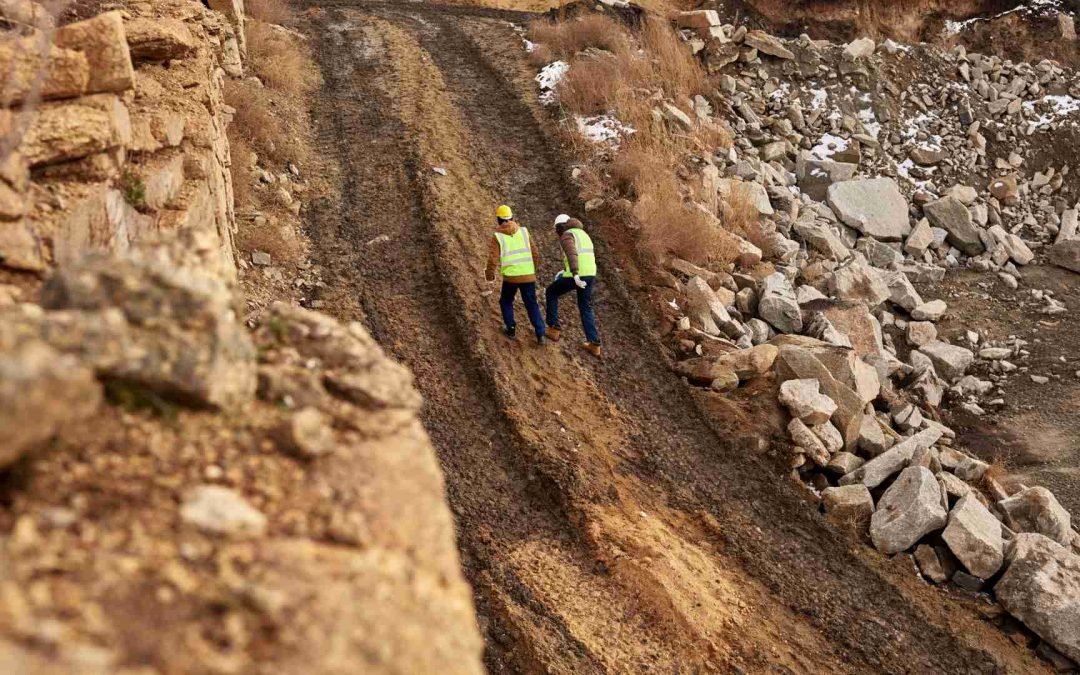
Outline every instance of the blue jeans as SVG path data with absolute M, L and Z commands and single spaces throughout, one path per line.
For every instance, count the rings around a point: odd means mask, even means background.
M 599 345 L 600 341 L 592 305 L 592 295 L 596 280 L 596 276 L 580 277 L 587 286 L 582 289 L 577 287 L 571 276 L 564 276 L 557 279 L 546 288 L 545 294 L 547 314 L 547 324 L 555 328 L 560 328 L 558 316 L 558 303 L 559 297 L 572 291 L 576 291 L 577 303 L 581 318 L 583 328 L 587 341 Z
M 546 329 L 541 311 L 536 296 L 536 282 L 522 283 L 510 283 L 503 280 L 499 302 L 504 322 L 508 329 L 514 329 L 516 325 L 514 314 L 514 303 L 515 297 L 519 290 L 531 323 L 538 337 L 544 337 Z

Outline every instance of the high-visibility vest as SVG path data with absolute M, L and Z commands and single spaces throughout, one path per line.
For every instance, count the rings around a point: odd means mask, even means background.
M 502 277 L 514 277 L 531 275 L 535 274 L 535 266 L 532 255 L 529 235 L 527 229 L 520 226 L 517 231 L 512 235 L 496 232 L 495 235 L 500 247 L 500 269 Z
M 590 276 L 595 276 L 597 272 L 596 262 L 593 243 L 589 235 L 584 231 L 578 228 L 573 228 L 566 231 L 574 237 L 578 261 L 578 275 L 583 277 Z M 565 273 L 568 275 L 572 274 L 568 258 L 564 253 L 564 259 Z

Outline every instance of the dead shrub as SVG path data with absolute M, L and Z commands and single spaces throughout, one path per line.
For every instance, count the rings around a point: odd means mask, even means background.
M 264 162 L 269 161 L 273 166 L 284 167 L 289 161 L 301 167 L 309 165 L 312 151 L 306 136 L 297 129 L 289 127 L 279 114 L 286 109 L 277 104 L 274 97 L 279 95 L 249 80 L 227 80 L 225 84 L 225 102 L 236 110 L 229 129 L 230 139 L 242 139 Z M 298 122 L 294 120 L 292 127 L 296 127 Z
M 757 246 L 762 246 L 759 242 L 764 240 L 764 233 L 760 224 L 760 215 L 750 196 L 748 187 L 736 182 L 731 184 L 731 189 L 722 201 L 721 206 L 722 221 L 726 229 L 738 234 L 749 240 Z
M 306 46 L 300 43 L 298 39 L 285 33 L 273 29 L 269 24 L 258 22 L 251 22 L 246 29 L 248 55 L 251 67 L 254 72 L 266 86 L 294 95 L 302 96 L 311 93 L 319 84 L 319 75 Z
M 646 171 L 642 170 L 633 182 L 638 198 L 634 208 L 634 214 L 641 227 L 640 251 L 656 262 L 670 253 L 695 263 L 701 264 L 735 258 L 734 248 L 730 251 L 726 250 L 724 232 L 718 225 L 715 218 L 702 208 L 684 200 L 677 178 L 672 171 Z
M 623 85 L 619 64 L 615 58 L 595 58 L 575 59 L 569 71 L 556 88 L 561 103 L 565 108 L 582 115 L 596 115 L 611 112 L 620 89 Z
M 674 98 L 688 97 L 708 91 L 708 77 L 703 67 L 666 19 L 655 15 L 646 15 L 642 27 L 640 36 L 642 47 L 652 63 L 655 76 L 655 84 L 661 86 L 668 95 Z
M 283 25 L 290 25 L 294 20 L 294 13 L 286 0 L 245 0 L 244 9 L 248 18 L 262 22 Z
M 237 245 L 240 250 L 249 253 L 256 250 L 268 253 L 271 257 L 273 264 L 289 264 L 298 262 L 304 254 L 304 247 L 298 235 L 295 227 L 279 223 L 275 217 L 260 219 L 244 219 L 240 221 L 237 233 Z
M 591 46 L 618 54 L 629 50 L 630 39 L 625 27 L 610 17 L 600 14 L 589 14 L 562 22 L 540 19 L 530 23 L 527 34 L 530 41 L 548 46 L 554 57 L 564 60 Z

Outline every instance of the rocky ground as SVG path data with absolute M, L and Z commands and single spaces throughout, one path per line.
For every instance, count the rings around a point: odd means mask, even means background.
M 111 8 L 110 33 L 76 28 L 105 42 L 100 51 L 71 40 L 54 58 L 74 62 L 75 80 L 49 80 L 49 109 L 14 163 L 1 165 L 0 288 L 0 669 L 6 672 L 477 672 L 483 663 L 493 672 L 1042 672 L 1076 659 L 1076 543 L 1068 512 L 1075 503 L 1072 274 L 1077 180 L 1058 148 L 1075 142 L 1076 75 L 1069 69 L 889 43 L 826 44 L 746 32 L 702 14 L 682 17 L 687 43 L 714 72 L 716 94 L 657 107 L 668 125 L 727 124 L 733 147 L 687 159 L 694 194 L 712 190 L 718 226 L 734 193 L 754 205 L 763 227 L 739 241 L 737 265 L 702 268 L 674 258 L 657 271 L 624 252 L 629 233 L 605 199 L 584 194 L 558 118 L 542 104 L 519 32 L 532 15 L 477 7 L 371 2 L 310 6 L 300 30 L 318 57 L 325 85 L 313 104 L 317 158 L 294 169 L 266 157 L 232 157 L 224 131 L 232 113 L 219 97 L 226 78 L 243 76 L 243 9 L 232 3 L 78 7 L 71 20 Z M 584 213 L 597 238 L 603 279 L 597 296 L 605 360 L 579 352 L 572 320 L 564 342 L 543 348 L 505 340 L 481 271 L 492 205 L 509 201 L 542 246 L 541 275 L 559 268 L 551 222 L 558 212 Z M 310 236 L 310 254 L 293 265 L 233 247 L 232 161 L 253 169 L 258 191 L 287 190 L 281 204 Z M 122 82 L 99 92 L 85 58 L 108 54 Z M 0 2 L 7 18 L 31 25 L 33 4 Z
M 695 207 L 716 212 L 721 224 L 732 215 L 723 205 L 737 198 L 752 205 L 762 230 L 743 229 L 734 267 L 705 269 L 674 258 L 650 295 L 680 373 L 692 384 L 735 395 L 759 377 L 779 383 L 779 402 L 789 411 L 793 477 L 806 482 L 831 518 L 869 534 L 869 543 L 888 556 L 911 550 L 925 579 L 989 594 L 1043 639 L 1039 650 L 1053 660 L 1080 656 L 1071 628 L 1078 616 L 1056 609 L 1056 596 L 1076 597 L 1080 542 L 1066 505 L 1075 507 L 1075 417 L 1067 412 L 1079 386 L 1069 300 L 1075 300 L 1078 184 L 1070 165 L 1080 141 L 1080 76 L 1058 62 L 1018 63 L 957 47 L 950 49 L 860 38 L 843 45 L 802 37 L 790 40 L 722 22 L 714 11 L 682 13 L 686 40 L 718 80 L 712 96 L 658 104 L 656 117 L 685 130 L 722 121 L 734 131 L 734 146 L 684 160 L 698 176 L 688 180 L 687 196 L 719 194 L 719 209 L 706 198 Z M 537 77 L 547 102 L 559 94 L 547 68 Z M 1069 15 L 1063 15 L 1056 41 L 1076 45 Z M 1047 566 L 1064 570 L 1061 580 L 1038 577 Z M 619 138 L 595 138 L 605 157 Z M 599 198 L 591 206 L 604 218 L 605 200 Z

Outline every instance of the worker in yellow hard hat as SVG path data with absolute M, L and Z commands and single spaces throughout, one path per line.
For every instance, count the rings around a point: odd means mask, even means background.
M 514 297 L 520 293 L 539 345 L 543 345 L 545 341 L 545 326 L 541 310 L 536 297 L 536 275 L 539 259 L 536 246 L 527 229 L 514 222 L 512 210 L 506 205 L 500 205 L 496 211 L 497 227 L 489 244 L 488 261 L 485 275 L 488 281 L 493 282 L 500 276 L 502 284 L 499 302 L 504 322 L 504 334 L 511 339 L 516 338 L 516 326 L 514 314 Z

